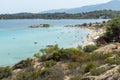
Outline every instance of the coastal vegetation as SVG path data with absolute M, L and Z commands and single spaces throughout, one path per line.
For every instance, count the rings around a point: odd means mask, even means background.
M 46 28 L 50 27 L 50 24 L 38 24 L 40 25 L 36 25 L 28 26 L 31 28 Z
M 92 52 L 97 49 L 97 46 L 95 45 L 88 45 L 83 48 L 84 52 Z
M 118 18 L 115 18 L 111 20 L 108 22 L 110 24 L 105 28 L 107 28 L 106 30 L 106 34 L 105 32 L 104 35 L 99 38 L 102 39 L 107 43 L 116 42 L 120 42 L 120 17 L 116 17 Z
M 8 65 L 7 67 L 0 67 L 0 79 L 7 77 L 12 75 L 12 67 L 11 69 Z
M 71 79 L 69 80 L 81 80 L 88 76 L 96 76 L 100 75 L 104 73 L 108 70 L 109 70 L 113 67 L 114 68 L 113 64 L 114 65 L 120 65 L 119 60 L 120 62 L 120 57 L 119 53 L 115 52 L 114 53 L 110 53 L 102 54 L 104 53 L 98 54 L 100 53 L 94 53 L 94 51 L 92 51 L 92 54 L 84 52 L 84 50 L 79 48 L 59 48 L 58 45 L 56 45 L 54 46 L 45 48 L 40 50 L 40 52 L 35 54 L 35 58 L 31 59 L 27 59 L 20 62 L 15 65 L 9 69 L 7 70 L 3 70 L 2 73 L 4 74 L 0 79 L 5 80 L 64 80 L 66 75 L 67 76 Z M 102 65 L 106 65 L 105 67 L 101 67 Z M 42 55 L 38 54 L 40 53 L 44 53 Z M 110 58 L 114 56 L 115 55 L 116 55 L 114 58 Z M 116 70 L 119 71 L 119 70 L 120 69 Z M 8 75 L 5 75 L 6 74 Z
M 105 10 L 98 10 L 100 11 L 96 11 L 86 12 L 73 14 L 67 13 L 24 13 L 10 14 L 2 14 L 0 15 L 0 19 L 109 19 L 114 18 L 118 16 L 120 16 L 120 11 Z

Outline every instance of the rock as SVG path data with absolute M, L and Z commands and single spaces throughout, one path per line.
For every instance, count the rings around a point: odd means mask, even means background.
M 95 80 L 96 77 L 94 76 L 88 76 L 86 77 L 79 80 Z
M 120 49 L 120 43 L 116 42 L 115 44 L 117 47 L 117 49 Z
M 116 67 L 105 72 L 105 73 L 98 76 L 97 76 L 95 80 L 119 80 L 120 79 L 120 75 L 117 70 L 119 67 L 120 66 L 116 66 Z
M 48 24 L 38 24 L 40 25 L 36 25 L 28 26 L 31 28 L 46 28 L 51 26 Z
M 111 53 L 114 52 L 117 48 L 117 46 L 113 44 L 108 44 L 110 45 L 107 45 L 98 49 L 93 52 L 98 53 L 105 53 L 103 54 L 107 53 Z

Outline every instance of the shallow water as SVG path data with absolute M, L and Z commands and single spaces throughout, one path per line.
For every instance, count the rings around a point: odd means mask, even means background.
M 34 53 L 38 52 L 40 48 L 43 48 L 47 46 L 48 45 L 52 45 L 57 44 L 61 47 L 76 47 L 77 45 L 81 45 L 84 40 L 85 40 L 87 35 L 88 35 L 90 31 L 78 28 L 65 28 L 62 26 L 68 25 L 81 24 L 85 22 L 89 23 L 92 22 L 99 22 L 104 21 L 100 19 L 98 20 L 46 20 L 36 19 L 30 20 L 24 19 L 26 20 L 0 20 L 0 65 L 3 66 L 8 65 L 12 65 L 23 59 L 25 59 L 29 57 L 32 57 Z M 52 25 L 54 27 L 48 28 L 28 28 L 28 26 L 38 24 L 42 24 L 45 23 Z M 36 43 L 38 44 L 35 44 Z

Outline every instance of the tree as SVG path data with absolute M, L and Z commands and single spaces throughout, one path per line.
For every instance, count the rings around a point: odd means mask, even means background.
M 107 28 L 106 32 L 103 37 L 107 42 L 120 42 L 120 17 L 119 17 L 112 19 L 110 22 L 110 26 L 108 27 Z

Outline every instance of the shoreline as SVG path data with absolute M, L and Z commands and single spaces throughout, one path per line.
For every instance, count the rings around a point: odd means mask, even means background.
M 95 41 L 94 43 L 95 38 L 99 37 L 100 36 L 106 32 L 106 29 L 104 28 L 97 28 L 92 26 L 90 27 L 84 27 L 85 29 L 89 29 L 90 31 L 90 32 L 87 37 L 87 39 L 83 42 L 82 47 L 84 47 L 88 45 L 95 45 Z
M 106 32 L 106 28 L 102 27 L 101 28 L 92 26 L 70 26 L 70 28 L 77 28 L 86 29 L 90 31 L 90 32 L 87 36 L 87 37 L 83 42 L 81 45 L 82 48 L 88 45 L 95 45 L 95 38 L 96 38 L 100 36 Z M 68 25 L 67 27 L 69 27 Z

